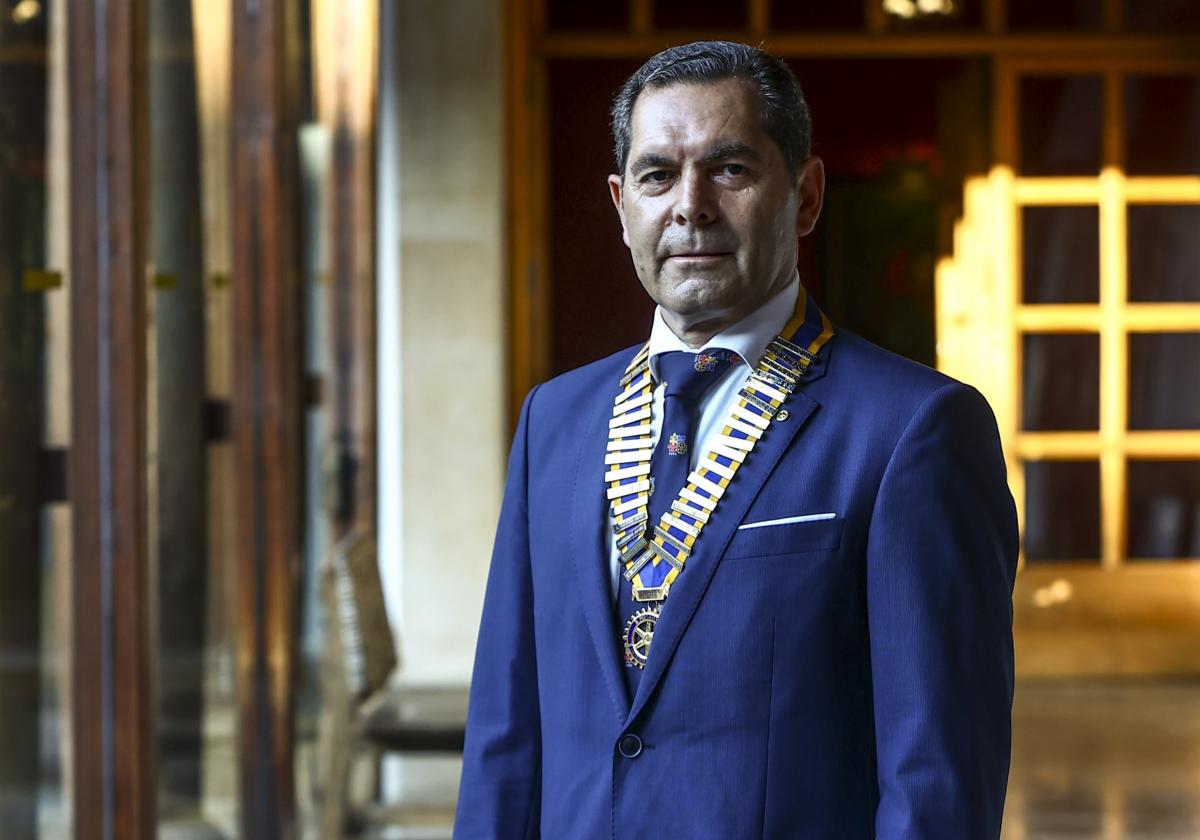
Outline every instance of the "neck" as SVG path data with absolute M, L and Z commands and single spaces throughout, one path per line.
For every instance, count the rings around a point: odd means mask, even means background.
M 663 320 L 673 333 L 692 349 L 699 349 L 713 337 L 752 313 L 778 293 L 790 283 L 793 275 L 789 274 L 782 277 L 771 286 L 762 297 L 748 305 L 731 311 L 718 313 L 705 313 L 698 315 L 683 315 L 662 307 Z
M 663 309 L 663 319 L 666 324 L 675 335 L 692 349 L 699 349 L 714 336 L 736 322 L 739 318 L 718 317 L 696 322 L 690 322 L 681 315 Z

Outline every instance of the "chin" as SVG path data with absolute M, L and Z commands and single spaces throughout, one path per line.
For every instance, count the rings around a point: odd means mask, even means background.
M 736 308 L 739 301 L 743 296 L 741 285 L 734 279 L 726 277 L 698 276 L 690 276 L 670 283 L 660 301 L 663 306 L 680 315 L 684 315 L 721 312 Z

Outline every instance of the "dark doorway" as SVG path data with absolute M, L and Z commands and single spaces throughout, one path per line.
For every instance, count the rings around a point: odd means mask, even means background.
M 916 59 L 880 60 L 836 60 L 790 61 L 803 86 L 813 115 L 815 150 L 825 160 L 828 176 L 826 207 L 816 231 L 801 244 L 800 277 L 837 325 L 930 366 L 935 360 L 933 281 L 937 258 L 948 249 L 953 221 L 958 215 L 964 176 L 987 165 L 988 98 L 986 66 L 978 61 Z M 551 299 L 550 368 L 554 375 L 645 339 L 653 310 L 633 272 L 607 192 L 606 177 L 613 169 L 607 112 L 613 94 L 639 64 L 636 60 L 558 60 L 549 62 L 549 159 Z

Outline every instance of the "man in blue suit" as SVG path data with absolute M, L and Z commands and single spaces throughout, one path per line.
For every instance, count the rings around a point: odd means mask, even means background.
M 803 838 L 807 840 L 993 840 L 999 836 L 1009 759 L 1013 673 L 1011 595 L 1017 555 L 1017 528 L 994 417 L 976 390 L 834 328 L 801 286 L 796 271 L 798 239 L 814 229 L 825 183 L 821 160 L 810 155 L 810 123 L 799 85 L 783 63 L 743 44 L 707 42 L 673 48 L 651 58 L 622 88 L 612 110 L 618 172 L 609 184 L 638 276 L 657 307 L 648 342 L 543 383 L 527 396 L 516 433 L 487 589 L 473 677 L 455 836 L 462 839 Z

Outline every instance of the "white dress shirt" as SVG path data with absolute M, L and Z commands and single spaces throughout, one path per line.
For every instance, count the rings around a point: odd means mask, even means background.
M 778 335 L 792 317 L 800 291 L 799 273 L 795 271 L 788 285 L 743 319 L 710 338 L 702 348 L 692 348 L 673 333 L 664 320 L 661 307 L 656 307 L 649 343 L 649 365 L 655 381 L 659 382 L 656 357 L 664 352 L 679 351 L 699 353 L 712 347 L 733 351 L 742 359 L 725 370 L 718 383 L 706 392 L 700 403 L 694 439 L 701 444 L 690 449 L 690 469 L 695 469 L 701 458 L 709 453 L 713 436 L 719 434 L 736 396 L 747 377 L 756 367 L 769 342 Z M 610 551 L 612 598 L 617 599 L 621 563 L 612 528 L 613 521 L 610 512 L 607 533 Z M 655 447 L 661 430 L 665 389 L 661 383 L 654 388 L 650 432 Z M 664 488 L 660 491 L 677 495 L 680 488 Z

